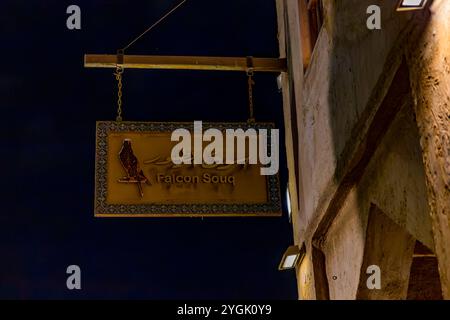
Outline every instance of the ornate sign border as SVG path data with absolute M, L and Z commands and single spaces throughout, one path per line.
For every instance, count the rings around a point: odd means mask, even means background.
M 179 122 L 132 122 L 96 121 L 96 147 L 95 170 L 95 193 L 94 216 L 99 217 L 192 217 L 225 216 L 282 216 L 279 175 L 266 176 L 268 197 L 269 201 L 264 203 L 250 204 L 243 203 L 239 204 L 145 204 L 130 205 L 120 204 L 106 204 L 107 192 L 107 165 L 108 143 L 107 138 L 109 133 L 114 132 L 171 132 L 176 129 L 183 128 L 193 131 L 193 123 Z M 249 128 L 260 129 L 272 129 L 276 126 L 272 123 L 252 123 L 254 124 L 232 122 L 226 123 L 209 123 L 203 123 L 203 129 L 216 128 L 220 130 L 241 128 L 245 130 Z

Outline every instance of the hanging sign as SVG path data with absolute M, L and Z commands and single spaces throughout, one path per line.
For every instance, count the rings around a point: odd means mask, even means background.
M 280 189 L 278 171 L 278 141 L 274 140 L 274 131 L 278 132 L 271 123 L 171 123 L 99 121 L 96 127 L 95 196 L 95 217 L 164 217 L 187 216 L 281 216 Z

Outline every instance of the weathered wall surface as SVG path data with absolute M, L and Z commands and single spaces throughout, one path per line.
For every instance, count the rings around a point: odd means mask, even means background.
M 423 163 L 423 154 L 419 142 L 421 138 L 414 116 L 414 100 L 409 97 L 408 103 L 404 105 L 375 149 L 360 179 L 344 194 L 324 237 L 316 244 L 315 237 L 338 192 L 355 158 L 365 148 L 363 139 L 373 123 L 377 113 L 403 61 L 414 26 L 412 13 L 395 12 L 397 1 L 367 0 L 324 0 L 325 20 L 305 75 L 303 71 L 297 0 L 278 0 L 277 5 L 279 22 L 287 18 L 279 35 L 281 53 L 290 45 L 291 63 L 290 75 L 294 81 L 293 93 L 284 93 L 285 111 L 295 99 L 298 133 L 298 162 L 289 166 L 290 171 L 298 164 L 298 212 L 294 213 L 295 243 L 305 241 L 307 245 L 307 256 L 297 271 L 300 299 L 315 299 L 317 290 L 314 280 L 314 262 L 311 253 L 312 246 L 320 247 L 326 257 L 326 274 L 331 299 L 353 299 L 357 297 L 366 243 L 366 231 L 371 206 L 376 205 L 396 226 L 434 251 L 434 243 L 426 183 L 427 179 Z M 366 26 L 366 8 L 373 4 L 380 6 L 382 11 L 382 30 L 368 30 Z M 442 82 L 440 88 L 448 88 L 450 81 Z M 404 295 L 405 289 L 403 285 L 400 296 Z M 445 73 L 448 69 L 443 68 L 439 74 Z M 286 38 L 286 26 L 290 29 Z M 442 108 L 448 110 L 448 102 Z M 290 111 L 288 118 L 294 115 Z
M 301 299 L 312 300 L 316 299 L 316 294 L 314 284 L 314 273 L 312 257 L 311 252 L 311 247 L 307 248 L 307 252 L 310 252 L 306 256 L 301 264 L 298 269 L 297 276 L 299 296 Z
M 450 299 L 450 43 L 449 39 L 450 31 L 450 0 L 434 0 L 431 4 L 428 15 L 423 15 L 424 19 L 417 19 L 419 33 L 418 37 L 410 37 L 410 49 L 407 53 L 407 57 L 410 68 L 412 93 L 420 136 L 420 141 L 425 168 L 428 196 L 430 206 L 435 246 L 444 298 Z
M 359 202 L 357 190 L 353 189 L 350 193 L 340 213 L 330 228 L 324 247 L 324 251 L 326 258 L 327 272 L 330 294 L 330 299 L 355 299 L 359 281 L 359 275 L 363 257 L 365 238 L 365 227 L 367 223 L 368 210 L 363 206 Z
M 377 149 L 358 187 L 361 201 L 366 207 L 373 203 L 396 223 L 433 251 L 434 246 L 429 208 L 427 200 L 424 169 L 419 141 L 419 135 L 416 124 L 412 105 L 406 105 L 397 116 L 380 145 Z
M 368 223 L 366 230 L 366 237 L 363 262 L 360 273 L 360 279 L 356 299 L 362 299 L 366 300 L 371 299 L 383 300 L 387 299 L 392 300 L 406 299 L 408 295 L 408 290 L 409 278 L 416 241 L 406 230 L 394 222 L 378 208 L 375 206 L 371 206 Z M 379 288 L 374 290 L 371 286 L 376 284 L 374 280 L 371 276 L 375 269 L 380 274 L 379 281 Z

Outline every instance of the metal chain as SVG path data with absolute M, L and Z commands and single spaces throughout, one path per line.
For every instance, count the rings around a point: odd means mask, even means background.
M 117 65 L 116 68 L 116 70 L 114 74 L 116 78 L 117 82 L 118 89 L 117 98 L 117 106 L 118 106 L 117 110 L 117 114 L 116 121 L 118 122 L 122 121 L 122 75 L 124 70 L 122 66 Z
M 250 123 L 254 123 L 255 121 L 254 114 L 253 95 L 253 86 L 255 83 L 253 80 L 253 71 L 254 70 L 250 69 L 248 70 L 247 71 L 248 83 L 248 87 L 249 107 L 249 117 L 248 122 Z

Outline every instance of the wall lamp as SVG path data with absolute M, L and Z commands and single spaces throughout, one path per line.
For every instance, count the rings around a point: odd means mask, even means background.
M 428 0 L 400 0 L 398 5 L 397 7 L 397 11 L 404 11 L 421 10 L 425 8 L 427 1 Z
M 282 259 L 279 265 L 278 270 L 281 271 L 292 269 L 294 269 L 297 265 L 301 263 L 304 258 L 306 254 L 306 247 L 304 242 L 300 248 L 298 245 L 295 245 L 289 246 L 283 255 Z

